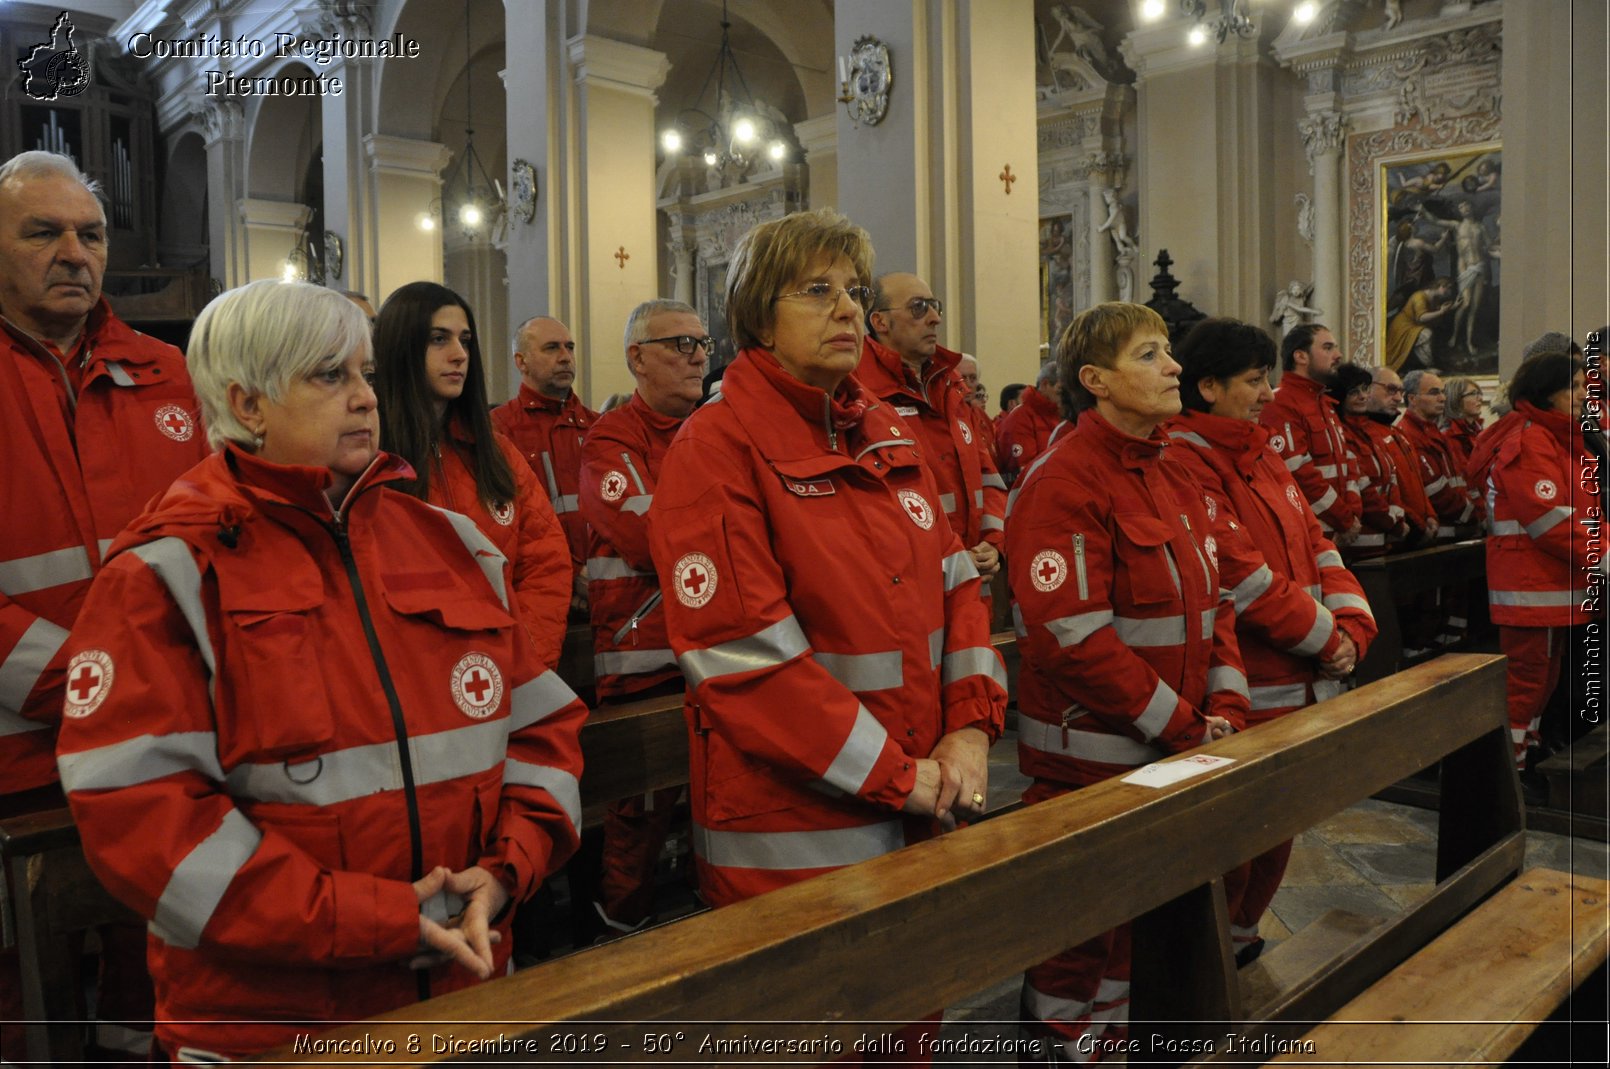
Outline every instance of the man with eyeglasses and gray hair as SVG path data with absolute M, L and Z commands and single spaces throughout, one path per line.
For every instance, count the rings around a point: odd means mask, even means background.
M 586 567 L 594 639 L 596 692 L 600 705 L 682 691 L 682 676 L 668 639 L 661 592 L 649 548 L 647 515 L 665 453 L 681 425 L 701 401 L 711 338 L 695 309 L 681 302 L 656 298 L 636 306 L 628 317 L 624 337 L 626 361 L 637 385 L 629 402 L 597 418 L 583 445 L 579 496 L 582 513 L 591 530 Z M 650 919 L 654 870 L 681 787 L 611 804 L 605 816 L 603 870 L 598 908 L 603 919 L 614 931 L 632 931 Z
M 956 370 L 963 356 L 938 344 L 943 305 L 923 279 L 911 273 L 890 273 L 877 278 L 860 362 L 855 374 L 865 388 L 895 408 L 919 437 L 918 447 L 938 483 L 941 507 L 985 581 L 982 587 L 987 600 L 988 581 L 1000 568 L 999 550 L 1004 540 L 1005 490 L 990 444 L 993 436 L 981 427 L 987 416 L 971 402 L 971 392 Z
M 1438 539 L 1444 541 L 1473 536 L 1485 517 L 1485 506 L 1478 496 L 1467 488 L 1462 470 L 1455 460 L 1449 443 L 1437 425 L 1446 405 L 1446 394 L 1442 379 L 1436 370 L 1414 370 L 1403 377 L 1405 409 L 1395 425 L 1399 435 L 1415 456 L 1425 492 L 1438 517 Z

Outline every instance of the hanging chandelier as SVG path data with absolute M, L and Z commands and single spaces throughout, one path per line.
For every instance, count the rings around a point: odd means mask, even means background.
M 1217 12 L 1210 15 L 1207 0 L 1179 0 L 1180 15 L 1193 21 L 1187 33 L 1187 40 L 1193 46 L 1202 46 L 1210 37 L 1220 44 L 1233 35 L 1248 40 L 1256 35 L 1258 27 L 1256 19 L 1247 10 L 1247 0 L 1217 0 Z M 1317 15 L 1319 6 L 1315 0 L 1301 0 L 1292 11 L 1292 18 L 1298 25 L 1306 25 Z M 1166 11 L 1166 0 L 1145 0 L 1141 8 L 1142 21 L 1151 22 L 1161 19 Z
M 775 109 L 764 109 L 756 104 L 730 44 L 730 25 L 727 3 L 723 0 L 720 44 L 717 57 L 693 106 L 682 110 L 673 124 L 661 133 L 661 144 L 668 155 L 687 152 L 701 156 L 707 167 L 743 172 L 763 155 L 776 163 L 787 159 L 791 149 L 784 132 L 765 112 L 776 114 Z M 713 83 L 716 92 L 712 104 L 705 104 Z
M 420 229 L 433 230 L 439 216 L 445 223 L 450 212 L 467 239 L 492 230 L 502 218 L 507 207 L 502 185 L 491 177 L 474 144 L 473 70 L 471 59 L 469 4 L 465 4 L 465 51 L 466 117 L 464 149 L 453 162 L 442 183 L 441 195 L 419 218 Z

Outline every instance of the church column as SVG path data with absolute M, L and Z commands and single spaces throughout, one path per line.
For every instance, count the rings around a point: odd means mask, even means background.
M 452 154 L 443 144 L 374 134 L 362 139 L 368 162 L 370 190 L 365 221 L 366 240 L 371 250 L 373 288 L 367 293 L 377 308 L 392 291 L 413 280 L 443 281 L 442 239 L 438 229 L 443 223 L 440 210 L 441 176 Z M 433 229 L 421 228 L 421 218 L 432 218 Z
M 620 346 L 624 324 L 633 306 L 658 296 L 658 243 L 656 208 L 654 93 L 671 67 L 663 53 L 588 34 L 567 42 L 575 82 L 577 239 L 573 250 L 580 285 L 572 331 L 587 367 L 586 390 L 592 401 L 635 388 Z
M 1321 310 L 1320 320 L 1331 324 L 1339 337 L 1347 318 L 1342 280 L 1342 198 L 1340 174 L 1347 118 L 1335 109 L 1314 110 L 1298 123 L 1314 179 L 1313 306 Z
M 923 276 L 947 304 L 942 336 L 945 345 L 978 354 L 1002 380 L 1031 377 L 1036 367 L 1039 338 L 1037 231 L 1039 202 L 1033 8 L 1032 0 L 840 0 L 834 5 L 836 54 L 848 55 L 857 39 L 870 34 L 889 46 L 893 76 L 887 115 L 878 125 L 855 125 L 842 105 L 835 108 L 838 144 L 837 195 L 839 210 L 875 233 L 879 271 L 912 270 Z
M 1119 295 L 1114 267 L 1115 248 L 1112 231 L 1100 232 L 1099 228 L 1106 222 L 1109 212 L 1104 196 L 1105 191 L 1117 192 L 1122 187 L 1123 159 L 1120 155 L 1098 151 L 1093 153 L 1082 162 L 1088 176 L 1089 256 L 1090 299 L 1092 304 L 1118 299 Z
M 694 269 L 694 245 L 696 240 L 685 225 L 679 222 L 673 222 L 670 227 L 667 251 L 670 257 L 673 289 L 672 298 L 690 305 L 694 305 L 693 275 Z
M 836 207 L 838 203 L 838 117 L 830 113 L 795 124 L 794 131 L 804 152 L 809 178 L 809 205 L 813 208 Z
M 312 209 L 302 204 L 240 197 L 236 204 L 244 233 L 244 276 L 238 282 L 283 278 L 287 257 L 300 239 L 304 228 L 312 214 Z
M 233 288 L 249 280 L 245 259 L 245 245 L 240 214 L 229 209 L 241 200 L 245 190 L 244 173 L 244 122 L 241 106 L 231 99 L 208 103 L 202 111 L 205 133 L 209 211 L 208 216 L 211 276 L 225 289 Z
M 365 200 L 369 188 L 365 178 L 364 136 L 371 132 L 367 119 L 376 113 L 376 60 L 337 57 L 323 72 L 341 79 L 343 92 L 326 94 L 320 99 L 323 136 L 323 174 L 324 222 L 326 230 L 335 235 L 344 247 L 340 274 L 326 273 L 325 284 L 333 288 L 355 290 L 367 294 L 378 308 L 375 239 L 365 231 Z M 305 30 L 328 39 L 338 34 L 350 39 L 360 39 L 369 33 L 364 22 L 354 17 L 342 17 L 322 9 L 312 9 L 302 17 L 313 24 Z

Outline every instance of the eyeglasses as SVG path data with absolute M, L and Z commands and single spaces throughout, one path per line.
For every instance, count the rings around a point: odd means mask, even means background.
M 678 335 L 656 338 L 645 339 L 641 344 L 660 344 L 674 348 L 683 355 L 692 356 L 697 348 L 703 347 L 708 354 L 713 344 L 713 339 L 707 336 L 701 337 L 686 335 Z
M 1405 394 L 1402 385 L 1395 385 L 1391 386 L 1378 383 L 1372 385 L 1380 388 L 1389 396 L 1396 396 Z
M 1445 390 L 1441 388 L 1433 388 L 1420 391 L 1421 394 L 1428 396 L 1436 397 L 1445 396 Z
M 932 297 L 925 298 L 917 297 L 908 301 L 904 306 L 908 311 L 913 319 L 920 320 L 926 318 L 930 310 L 943 316 L 943 305 L 940 299 Z M 891 311 L 893 306 L 871 310 L 875 312 L 882 311 Z
M 817 304 L 824 311 L 837 307 L 840 293 L 846 295 L 865 311 L 871 303 L 873 295 L 871 287 L 864 286 L 838 287 L 826 282 L 815 282 L 801 290 L 779 295 L 774 301 L 792 298 L 805 298 Z

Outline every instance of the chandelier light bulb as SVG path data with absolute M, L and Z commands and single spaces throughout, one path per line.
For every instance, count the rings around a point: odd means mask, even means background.
M 1188 42 L 1194 47 L 1198 47 L 1204 44 L 1207 39 L 1207 30 L 1203 27 L 1199 25 L 1193 27 L 1188 34 Z
M 1298 25 L 1307 25 L 1313 20 L 1317 13 L 1317 5 L 1311 0 L 1305 0 L 1294 9 L 1293 18 Z
M 1165 0 L 1145 0 L 1141 9 L 1142 18 L 1147 21 L 1155 21 L 1163 16 L 1165 8 Z
M 771 160 L 782 161 L 786 155 L 786 145 L 780 141 L 773 141 L 770 145 L 768 150 Z
M 745 118 L 739 118 L 733 126 L 734 139 L 741 144 L 747 144 L 753 142 L 756 136 L 756 128 L 752 120 Z
M 703 155 L 703 159 L 706 165 L 712 167 L 716 165 L 718 161 L 717 155 L 714 151 L 706 150 Z
M 429 232 L 435 229 L 435 221 L 430 212 L 422 212 L 418 218 L 418 226 L 421 230 Z
M 667 130 L 662 134 L 661 143 L 665 150 L 669 153 L 675 153 L 680 151 L 683 145 L 682 137 L 678 131 L 673 130 Z
M 283 282 L 293 282 L 297 280 L 298 274 L 295 266 L 289 259 L 283 264 L 282 275 Z
M 471 202 L 466 204 L 460 209 L 459 216 L 460 222 L 466 227 L 477 227 L 482 220 L 482 212 L 475 203 Z

